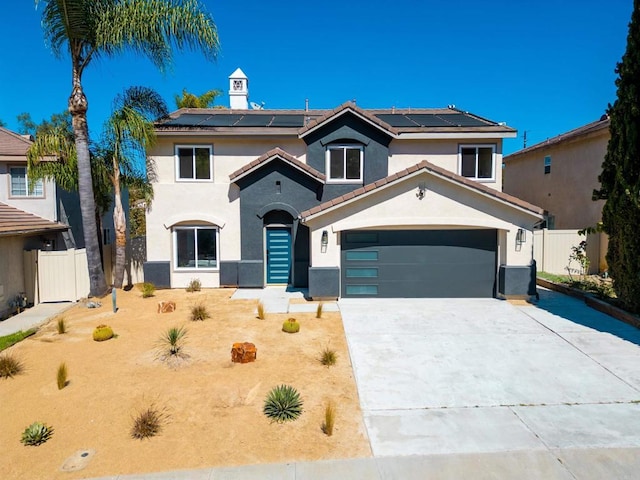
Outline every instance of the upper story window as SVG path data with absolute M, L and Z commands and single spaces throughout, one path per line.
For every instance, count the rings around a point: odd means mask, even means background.
M 491 145 L 462 145 L 459 149 L 459 171 L 462 176 L 473 179 L 489 181 L 495 179 L 495 146 Z
M 328 182 L 335 183 L 361 183 L 363 180 L 363 164 L 364 150 L 362 146 L 354 145 L 332 145 L 327 147 L 326 158 L 326 169 Z
M 176 145 L 176 179 L 179 181 L 191 180 L 192 181 L 213 181 L 212 154 L 212 147 L 204 145 Z
M 12 197 L 44 197 L 44 191 L 43 182 L 41 179 L 36 181 L 30 181 L 27 174 L 27 166 L 13 166 L 9 168 L 10 184 L 10 193 Z
M 545 156 L 544 159 L 544 174 L 549 174 L 551 171 L 551 156 Z
M 214 227 L 196 226 L 182 226 L 174 228 L 173 232 L 174 238 L 174 259 L 176 269 L 217 269 L 218 265 L 218 229 Z

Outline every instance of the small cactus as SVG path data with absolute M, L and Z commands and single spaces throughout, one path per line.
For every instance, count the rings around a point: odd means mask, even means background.
M 295 318 L 290 318 L 284 322 L 283 325 L 282 329 L 284 332 L 291 333 L 295 333 L 299 332 L 300 328 L 300 325 Z
M 98 342 L 105 341 L 112 338 L 115 335 L 111 327 L 103 324 L 97 326 L 93 333 L 93 339 Z

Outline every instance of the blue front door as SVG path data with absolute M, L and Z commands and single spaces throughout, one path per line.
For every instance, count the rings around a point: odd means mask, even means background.
M 267 268 L 266 274 L 267 284 L 288 284 L 289 282 L 291 267 L 291 230 L 287 227 L 266 227 L 266 246 Z

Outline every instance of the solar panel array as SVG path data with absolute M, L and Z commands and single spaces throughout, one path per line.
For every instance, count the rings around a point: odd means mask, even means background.
M 315 119 L 305 114 L 281 113 L 255 113 L 250 114 L 221 112 L 222 113 L 186 113 L 162 123 L 166 126 L 199 127 L 245 127 L 262 128 L 266 127 L 283 128 L 301 128 L 307 124 L 306 119 Z M 375 116 L 392 127 L 403 128 L 438 127 L 478 127 L 496 124 L 477 118 L 464 113 L 454 112 L 451 113 L 432 114 L 418 113 L 394 113 L 376 114 Z

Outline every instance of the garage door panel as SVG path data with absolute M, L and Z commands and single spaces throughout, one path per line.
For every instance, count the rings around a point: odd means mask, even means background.
M 342 246 L 342 295 L 346 297 L 448 297 L 452 298 L 477 297 L 493 297 L 495 293 L 497 234 L 496 230 L 418 230 L 405 231 L 367 231 L 365 235 L 358 235 L 359 232 L 346 232 Z M 374 237 L 379 242 L 373 243 Z

